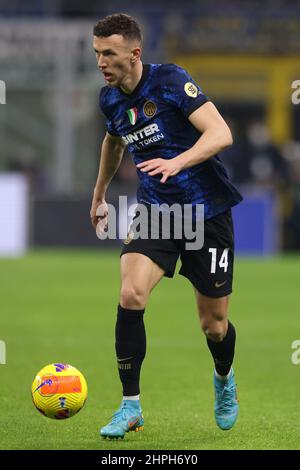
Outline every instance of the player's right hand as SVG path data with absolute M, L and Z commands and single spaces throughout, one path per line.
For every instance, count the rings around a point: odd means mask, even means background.
M 108 222 L 108 208 L 107 204 L 105 200 L 101 200 L 95 199 L 97 200 L 93 200 L 92 205 L 90 212 L 91 221 L 93 226 L 96 230 L 97 235 L 106 231 L 107 226 Z

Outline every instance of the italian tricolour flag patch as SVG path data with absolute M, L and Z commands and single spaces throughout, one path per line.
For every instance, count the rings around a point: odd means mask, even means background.
M 137 120 L 137 116 L 138 114 L 137 109 L 135 106 L 134 108 L 128 109 L 126 112 L 129 118 L 131 124 L 134 125 L 135 125 L 135 124 Z

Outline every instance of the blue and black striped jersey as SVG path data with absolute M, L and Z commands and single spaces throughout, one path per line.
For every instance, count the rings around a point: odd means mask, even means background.
M 107 119 L 107 130 L 110 134 L 121 137 L 125 141 L 136 164 L 149 159 L 160 158 L 171 159 L 192 147 L 202 134 L 191 124 L 188 118 L 190 114 L 209 100 L 188 73 L 182 68 L 174 64 L 148 64 L 143 66 L 143 74 L 139 83 L 131 94 L 127 94 L 119 88 L 106 86 L 102 88 L 100 95 L 100 107 Z M 204 214 L 207 219 L 225 211 L 240 202 L 242 198 L 240 194 L 230 181 L 221 161 L 217 155 L 204 162 L 183 170 L 175 176 L 169 177 L 165 183 L 160 183 L 161 175 L 150 176 L 146 173 L 137 170 L 140 183 L 137 195 L 138 202 L 145 202 L 149 204 L 204 204 Z

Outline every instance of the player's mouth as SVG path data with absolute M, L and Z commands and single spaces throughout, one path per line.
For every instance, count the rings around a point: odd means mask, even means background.
M 112 77 L 113 78 L 112 74 L 107 73 L 103 73 L 104 77 L 106 81 L 111 81 Z

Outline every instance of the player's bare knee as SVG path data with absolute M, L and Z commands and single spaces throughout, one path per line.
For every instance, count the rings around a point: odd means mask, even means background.
M 214 331 L 216 330 L 211 331 L 209 330 L 206 335 L 208 338 L 215 342 L 222 342 L 225 336 L 224 332 L 222 331 Z
M 125 286 L 121 288 L 120 299 L 120 303 L 124 308 L 131 309 L 144 309 L 147 301 L 147 296 L 146 292 L 142 289 L 134 286 Z
M 226 327 L 223 322 L 213 321 L 203 321 L 202 323 L 201 321 L 201 326 L 204 333 L 209 339 L 215 342 L 219 342 L 223 341 L 223 340 L 226 335 Z

